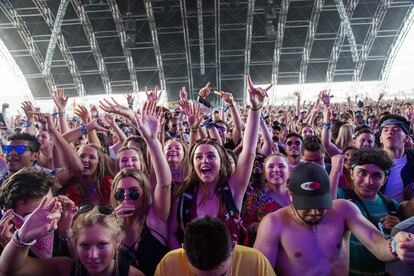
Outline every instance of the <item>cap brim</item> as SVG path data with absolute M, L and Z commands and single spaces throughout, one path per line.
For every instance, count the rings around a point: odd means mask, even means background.
M 304 196 L 292 195 L 292 203 L 295 208 L 296 209 L 300 210 L 307 209 L 328 209 L 332 208 L 332 197 L 330 193 L 328 193 L 328 194 L 316 196 Z

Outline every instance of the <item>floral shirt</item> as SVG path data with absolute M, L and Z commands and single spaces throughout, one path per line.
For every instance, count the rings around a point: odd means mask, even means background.
M 273 212 L 283 207 L 276 200 L 276 196 L 274 192 L 271 188 L 265 186 L 260 189 L 254 189 L 250 186 L 247 191 L 242 211 L 242 217 L 243 223 L 247 226 L 251 224 L 256 222 L 260 222 L 266 214 Z

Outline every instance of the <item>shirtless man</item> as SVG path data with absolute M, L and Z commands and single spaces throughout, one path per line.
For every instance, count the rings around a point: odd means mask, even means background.
M 394 242 L 384 239 L 379 231 L 365 218 L 354 204 L 345 200 L 332 200 L 329 185 L 329 178 L 326 172 L 322 167 L 312 163 L 298 165 L 290 177 L 290 190 L 292 197 L 292 204 L 267 215 L 260 224 L 254 247 L 263 253 L 269 260 L 272 265 L 280 275 L 348 275 L 349 257 L 349 239 L 351 231 L 380 261 L 389 262 L 398 259 L 403 261 L 414 262 L 414 238 L 410 233 L 400 232 L 394 238 Z

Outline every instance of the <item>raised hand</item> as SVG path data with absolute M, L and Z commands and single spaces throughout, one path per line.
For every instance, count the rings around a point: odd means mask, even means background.
M 28 101 L 23 101 L 21 105 L 22 110 L 24 111 L 27 119 L 31 121 L 34 119 L 33 112 L 34 112 L 34 108 L 32 104 L 32 102 Z
M 187 100 L 188 95 L 186 91 L 186 87 L 184 85 L 179 92 L 179 96 L 181 100 Z
M 61 203 L 55 198 L 48 204 L 46 204 L 47 199 L 46 195 L 42 200 L 37 208 L 32 212 L 19 230 L 19 238 L 24 242 L 28 243 L 34 240 L 36 240 L 48 235 L 52 232 L 57 229 L 58 223 L 61 216 Z
M 160 121 L 160 117 L 162 113 L 160 110 L 158 114 L 156 114 L 156 100 L 154 99 L 145 102 L 142 110 L 141 115 L 135 114 L 135 121 L 139 131 L 144 139 L 148 141 L 157 137 L 157 133 L 159 129 Z
M 103 117 L 106 122 L 112 127 L 116 125 L 115 117 L 113 116 L 109 113 L 105 113 Z
M 338 154 L 331 157 L 332 172 L 333 171 L 342 171 L 344 163 L 344 160 L 345 156 L 341 154 Z
M 199 96 L 205 99 L 210 94 L 211 88 L 211 84 L 209 81 L 199 92 Z
M 92 119 L 86 107 L 82 106 L 83 105 L 78 105 L 78 106 L 74 112 L 80 119 L 81 117 L 82 122 L 86 124 L 87 123 L 91 122 Z
M 191 128 L 194 128 L 192 129 L 199 127 L 200 124 L 203 118 L 203 115 L 201 109 L 201 104 L 193 101 L 191 104 L 189 104 L 188 108 L 184 110 L 184 112 L 187 117 L 188 122 Z
M 297 90 L 293 92 L 293 95 L 297 97 L 298 98 L 302 97 L 301 96 L 301 94 L 299 90 Z
M 3 102 L 2 107 L 3 110 L 9 108 L 9 104 L 8 103 L 4 103 Z
M 132 107 L 134 102 L 135 96 L 134 97 L 132 92 L 127 93 L 129 94 L 123 95 L 125 96 L 127 100 L 128 106 Z
M 184 99 L 179 99 L 181 100 L 177 101 L 178 106 L 179 104 L 180 110 L 181 112 L 185 112 L 185 109 L 186 111 L 189 107 L 190 103 L 188 100 Z
M 95 118 L 90 122 L 87 125 L 89 129 L 94 129 L 100 131 L 105 131 L 105 132 L 109 130 L 109 128 L 105 125 L 106 121 L 103 114 L 102 116 L 101 116 L 97 118 Z
M 93 119 L 94 118 L 99 117 L 100 115 L 98 110 L 96 106 L 92 104 L 90 104 L 90 111 Z
M 134 120 L 135 116 L 135 115 L 134 111 L 133 111 L 127 107 L 123 106 L 116 102 L 116 100 L 112 97 L 111 96 L 112 102 L 106 99 L 99 101 L 99 105 L 101 109 L 105 111 L 105 112 L 118 114 L 124 116 L 130 120 Z
M 250 107 L 253 109 L 258 109 L 262 107 L 264 102 L 265 97 L 268 96 L 267 92 L 272 86 L 272 84 L 270 84 L 264 89 L 259 87 L 255 87 L 252 81 L 250 76 L 247 76 L 248 90 L 250 103 Z
M 330 95 L 330 90 L 328 91 L 329 90 L 324 90 L 322 91 L 321 91 L 319 95 L 319 99 L 323 102 L 325 106 L 329 106 L 330 104 L 330 100 L 333 96 L 334 95 Z
M 60 202 L 62 209 L 61 216 L 58 222 L 58 227 L 59 233 L 68 236 L 70 235 L 72 223 L 74 218 L 78 211 L 78 207 L 76 206 L 74 202 L 67 197 L 63 195 L 60 195 L 56 198 L 58 198 L 58 202 Z
M 52 98 L 59 112 L 64 112 L 68 101 L 68 96 L 65 97 L 64 90 L 63 88 L 58 88 L 57 90 L 52 93 Z
M 148 91 L 146 85 L 145 88 L 145 92 L 147 96 L 147 100 L 155 100 L 153 101 L 157 102 L 159 101 L 161 97 L 162 91 L 159 91 L 159 95 L 158 92 L 158 86 L 155 86 L 154 90 L 152 90 Z
M 232 106 L 234 103 L 234 99 L 232 93 L 226 92 L 222 92 L 221 90 L 221 95 L 222 99 L 227 105 L 228 106 Z
M 382 93 L 380 93 L 378 97 L 378 101 L 382 100 L 385 94 L 383 91 Z

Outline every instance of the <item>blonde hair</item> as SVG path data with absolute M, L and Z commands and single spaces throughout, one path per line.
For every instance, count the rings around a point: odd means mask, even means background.
M 115 212 L 109 215 L 103 214 L 99 211 L 99 206 L 94 206 L 92 210 L 85 213 L 79 214 L 75 217 L 72 227 L 73 234 L 72 237 L 76 244 L 76 242 L 80 233 L 83 229 L 97 225 L 99 225 L 107 228 L 114 235 L 112 235 L 116 240 L 119 244 L 124 240 L 125 234 L 123 229 L 121 225 L 116 216 Z
M 270 158 L 275 157 L 281 157 L 284 161 L 286 164 L 286 168 L 289 175 L 289 166 L 288 161 L 285 155 L 284 155 L 280 153 L 274 153 L 267 156 L 267 157 L 264 162 L 263 171 L 264 175 L 266 175 L 266 165 Z M 266 181 L 267 183 L 267 178 Z
M 99 210 L 99 206 L 94 206 L 91 210 L 76 216 L 74 221 L 72 225 L 72 237 L 76 246 L 80 232 L 86 228 L 91 227 L 98 225 L 104 227 L 111 232 L 111 237 L 115 242 L 117 246 L 115 254 L 115 267 L 116 275 L 118 275 L 118 269 L 116 269 L 118 266 L 118 255 L 117 251 L 121 246 L 123 241 L 125 237 L 125 233 L 122 226 L 118 220 L 114 211 L 110 215 L 102 214 Z M 76 257 L 75 266 L 75 271 L 76 275 L 82 275 L 81 270 L 80 261 L 78 257 Z
M 128 150 L 132 150 L 136 152 L 138 156 L 140 163 L 141 167 L 141 171 L 148 175 L 148 168 L 143 154 L 141 150 L 135 147 L 131 146 L 122 146 L 118 151 L 116 161 L 116 167 L 118 171 L 120 170 L 119 166 L 120 156 L 121 153 Z
M 110 201 L 112 207 L 116 207 L 119 205 L 115 198 L 115 194 L 117 190 L 117 186 L 120 180 L 125 178 L 130 177 L 135 179 L 142 190 L 144 194 L 140 195 L 140 200 L 143 199 L 143 206 L 139 209 L 140 213 L 139 216 L 139 220 L 144 220 L 149 210 L 152 200 L 151 186 L 149 182 L 148 178 L 145 173 L 135 168 L 126 168 L 119 171 L 114 178 L 112 182 Z
M 339 131 L 338 136 L 335 142 L 336 146 L 342 150 L 351 146 L 353 146 L 353 140 L 352 136 L 353 134 L 353 126 L 350 124 L 343 124 L 339 129 Z

